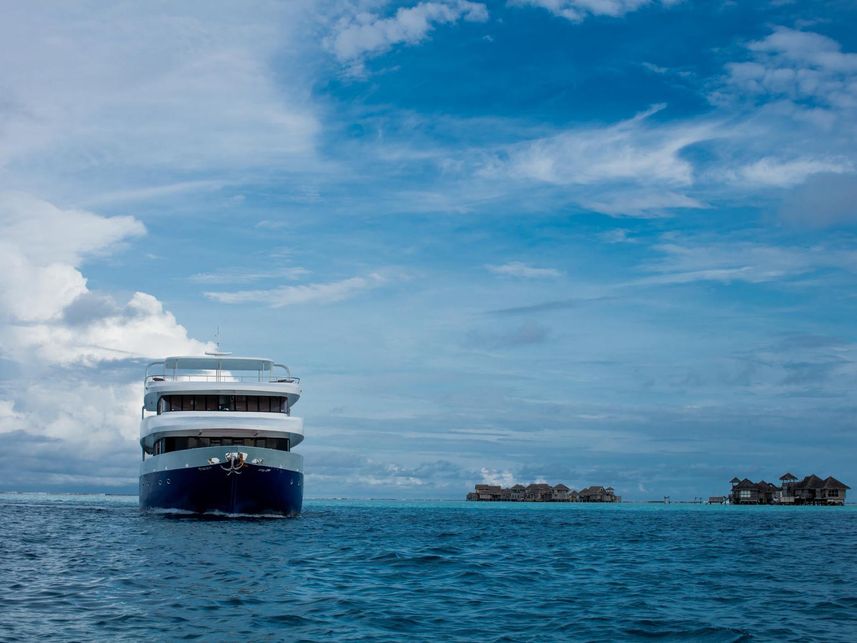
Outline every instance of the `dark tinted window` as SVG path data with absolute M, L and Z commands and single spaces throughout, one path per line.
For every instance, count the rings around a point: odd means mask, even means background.
M 289 413 L 287 398 L 280 396 L 262 396 L 200 395 L 172 395 L 163 397 L 159 405 L 160 412 L 173 411 L 209 411 L 264 412 Z
M 200 448 L 211 446 L 240 446 L 264 448 L 286 451 L 290 451 L 290 441 L 286 438 L 260 438 L 238 437 L 216 437 L 212 438 L 191 436 L 163 437 L 154 443 L 152 451 L 154 455 L 189 449 Z

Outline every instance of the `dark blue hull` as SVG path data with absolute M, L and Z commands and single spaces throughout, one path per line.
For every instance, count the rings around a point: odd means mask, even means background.
M 245 464 L 239 471 L 228 472 L 218 465 L 151 472 L 141 476 L 139 494 L 141 509 L 177 510 L 198 513 L 210 513 L 293 516 L 299 514 L 302 506 L 303 484 L 303 473 L 291 470 Z

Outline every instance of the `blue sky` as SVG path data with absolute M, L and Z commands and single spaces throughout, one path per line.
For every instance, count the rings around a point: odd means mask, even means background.
M 477 481 L 609 484 L 630 499 L 721 494 L 732 475 L 774 479 L 787 470 L 857 481 L 855 421 L 857 275 L 857 9 L 850 3 L 541 0 L 480 3 L 460 2 L 155 3 L 0 5 L 0 227 L 0 455 L 7 489 L 135 489 L 141 366 L 148 358 L 203 350 L 221 326 L 225 349 L 283 359 L 303 378 L 307 491 L 310 496 L 461 497 Z

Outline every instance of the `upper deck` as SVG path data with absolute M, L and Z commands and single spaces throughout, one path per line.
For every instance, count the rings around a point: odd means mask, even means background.
M 281 396 L 288 398 L 288 407 L 294 406 L 301 394 L 300 378 L 294 377 L 287 366 L 262 358 L 239 357 L 223 354 L 207 354 L 203 356 L 172 356 L 147 365 L 144 380 L 145 395 L 144 408 L 150 411 L 156 410 L 159 398 L 165 395 L 178 394 L 203 394 Z

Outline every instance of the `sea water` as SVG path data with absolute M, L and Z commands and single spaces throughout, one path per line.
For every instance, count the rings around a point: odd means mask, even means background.
M 695 640 L 857 641 L 857 508 L 688 506 L 357 501 L 306 501 L 303 515 L 296 519 L 207 519 L 140 514 L 134 497 L 27 494 L 0 494 L 0 638 L 6 640 L 48 639 L 55 640 L 396 640 L 526 641 L 658 639 Z

